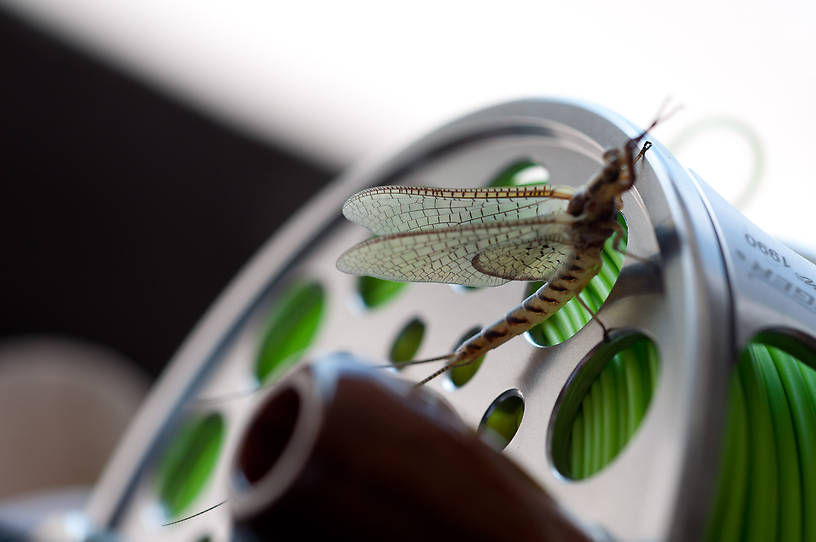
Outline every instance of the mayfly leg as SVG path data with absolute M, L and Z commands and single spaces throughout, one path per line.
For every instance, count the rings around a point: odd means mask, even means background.
M 597 315 L 587 304 L 581 297 L 579 293 L 575 298 L 582 306 L 587 312 L 590 316 L 591 320 L 595 321 L 602 329 L 604 338 L 604 342 L 609 342 L 609 332 L 607 327 L 603 323 Z
M 389 364 L 377 365 L 372 366 L 372 368 L 394 368 L 399 369 L 408 366 L 424 364 L 440 361 L 449 360 L 455 356 L 455 353 L 449 353 L 449 354 L 418 360 L 414 360 L 395 362 Z

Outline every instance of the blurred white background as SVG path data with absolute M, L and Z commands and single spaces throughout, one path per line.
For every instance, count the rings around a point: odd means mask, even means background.
M 655 136 L 674 150 L 681 162 L 696 171 L 727 198 L 738 203 L 753 179 L 760 185 L 739 207 L 768 232 L 801 246 L 815 246 L 809 234 L 814 196 L 814 175 L 816 74 L 814 67 L 816 4 L 807 1 L 781 0 L 774 2 L 523 2 L 306 2 L 167 0 L 113 1 L 97 0 L 0 0 L 10 9 L 52 29 L 167 92 L 247 132 L 336 168 L 420 134 L 453 116 L 490 103 L 527 96 L 562 96 L 589 100 L 613 109 L 636 123 L 646 124 L 667 95 L 685 106 L 683 111 L 657 130 Z

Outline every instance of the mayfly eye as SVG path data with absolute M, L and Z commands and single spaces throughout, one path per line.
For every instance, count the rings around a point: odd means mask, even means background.
M 609 149 L 603 153 L 603 157 L 604 161 L 608 164 L 616 164 L 620 161 L 621 157 L 621 152 L 618 148 Z

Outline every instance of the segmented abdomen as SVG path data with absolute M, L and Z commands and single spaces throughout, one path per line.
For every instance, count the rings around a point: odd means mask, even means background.
M 497 347 L 514 337 L 545 321 L 568 301 L 577 295 L 599 271 L 602 263 L 600 251 L 590 250 L 576 255 L 574 259 L 561 267 L 553 278 L 509 312 L 501 319 L 486 327 L 478 334 L 468 340 L 457 349 L 450 365 L 465 364 L 479 358 L 488 351 Z

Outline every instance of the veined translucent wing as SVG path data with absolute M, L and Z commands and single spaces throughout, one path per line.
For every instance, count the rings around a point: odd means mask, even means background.
M 458 225 L 471 225 L 512 220 L 554 216 L 564 211 L 576 189 L 565 186 L 538 185 L 532 186 L 448 189 L 421 187 L 390 186 L 376 187 L 361 191 L 347 200 L 343 207 L 343 214 L 350 220 L 365 227 L 378 235 L 438 229 Z
M 337 261 L 338 270 L 353 274 L 369 275 L 388 280 L 453 283 L 469 286 L 497 286 L 512 280 L 548 280 L 563 266 L 571 262 L 575 254 L 575 239 L 568 214 L 555 216 L 494 222 L 385 235 L 367 240 L 349 249 Z

